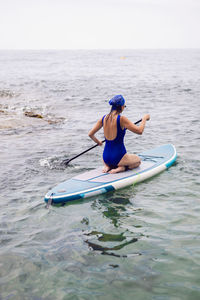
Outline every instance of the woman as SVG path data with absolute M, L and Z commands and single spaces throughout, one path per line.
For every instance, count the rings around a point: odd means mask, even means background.
M 112 106 L 109 114 L 104 116 L 96 124 L 91 130 L 88 135 L 93 141 L 102 146 L 102 141 L 100 141 L 95 137 L 95 133 L 103 127 L 104 131 L 105 141 L 105 146 L 103 154 L 103 159 L 105 166 L 103 169 L 103 172 L 108 172 L 112 174 L 124 171 L 127 169 L 131 169 L 136 168 L 141 164 L 141 160 L 137 155 L 133 154 L 128 154 L 124 145 L 124 137 L 127 129 L 137 134 L 141 135 L 143 132 L 145 127 L 146 121 L 150 119 L 150 115 L 146 114 L 142 119 L 140 126 L 137 126 L 124 116 L 120 116 L 126 106 L 125 105 L 125 100 L 122 95 L 115 95 L 108 103 Z

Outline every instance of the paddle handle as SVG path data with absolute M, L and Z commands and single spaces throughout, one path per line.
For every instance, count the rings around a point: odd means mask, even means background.
M 66 165 L 73 160 L 84 154 L 89 151 L 93 149 L 98 146 L 100 145 L 97 144 L 84 151 L 72 158 L 67 160 L 65 160 L 62 162 Z M 106 140 L 101 141 L 104 143 L 105 141 Z
M 64 160 L 63 163 L 64 164 L 66 165 L 73 160 L 84 154 L 98 146 L 100 145 L 97 144 L 84 151 L 74 157 L 73 158 Z M 134 123 L 136 125 L 142 121 L 142 119 L 138 120 L 138 121 Z M 106 141 L 104 140 L 101 142 L 103 143 Z

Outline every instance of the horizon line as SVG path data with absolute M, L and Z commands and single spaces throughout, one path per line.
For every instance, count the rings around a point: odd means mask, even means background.
M 163 48 L 0 48 L 0 51 L 71 51 L 76 51 L 93 50 L 98 51 L 103 50 L 101 51 L 108 50 L 112 51 L 115 50 L 154 50 L 200 50 L 200 47 L 173 47 L 167 48 L 161 47 Z

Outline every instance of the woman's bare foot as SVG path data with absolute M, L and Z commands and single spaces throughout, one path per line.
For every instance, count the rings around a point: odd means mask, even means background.
M 104 168 L 102 170 L 103 173 L 107 173 L 112 169 L 108 166 L 104 166 Z
M 121 166 L 114 169 L 111 169 L 109 172 L 109 174 L 113 174 L 125 171 L 126 168 L 123 166 Z

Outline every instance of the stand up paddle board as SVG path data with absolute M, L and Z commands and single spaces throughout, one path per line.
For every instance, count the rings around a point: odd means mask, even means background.
M 51 201 L 51 203 L 64 203 L 70 201 L 94 196 L 100 194 L 126 187 L 127 186 L 138 183 L 147 179 L 167 169 L 175 162 L 177 155 L 175 147 L 171 144 L 167 144 L 144 152 L 138 155 L 141 159 L 141 163 L 139 167 L 134 169 L 114 174 L 104 173 L 102 171 L 102 167 L 92 170 L 76 176 L 64 182 L 59 184 L 47 193 L 44 199 L 45 202 Z

